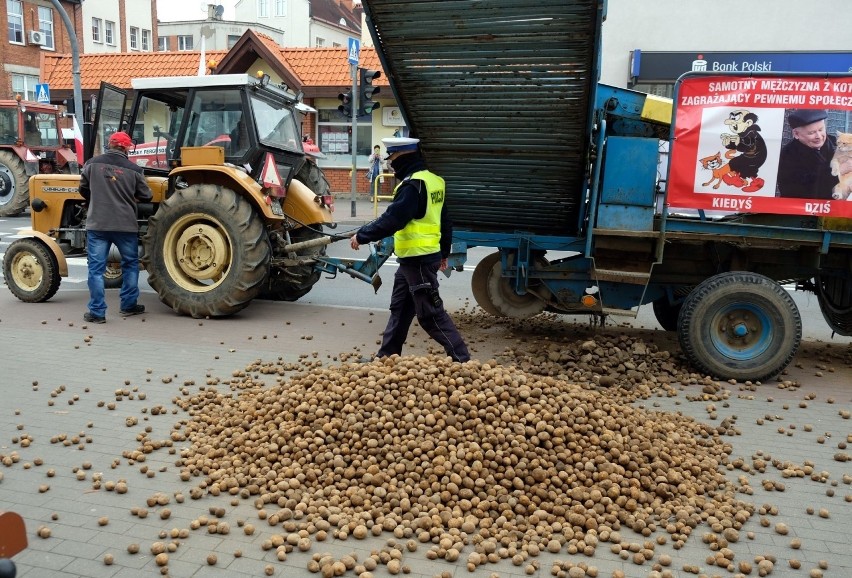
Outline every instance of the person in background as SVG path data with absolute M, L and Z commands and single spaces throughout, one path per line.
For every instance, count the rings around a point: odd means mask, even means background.
M 428 170 L 418 148 L 419 139 L 401 137 L 383 139 L 395 177 L 402 181 L 395 188 L 393 201 L 379 218 L 358 230 L 350 239 L 350 246 L 356 250 L 363 244 L 378 241 L 392 234 L 399 267 L 395 274 L 390 306 L 390 315 L 377 356 L 384 357 L 401 353 L 415 315 L 424 330 L 438 343 L 454 361 L 463 362 L 471 359 L 467 346 L 444 308 L 438 289 L 437 271 L 446 269 L 451 244 L 452 230 L 445 206 L 445 180 Z
M 838 177 L 831 174 L 830 163 L 835 151 L 836 143 L 835 136 L 827 134 L 826 125 L 827 111 L 815 109 L 800 109 L 791 111 L 788 116 L 788 122 L 792 130 L 793 140 L 783 146 L 779 158 L 779 166 L 777 182 L 778 190 L 781 197 L 792 198 L 831 199 L 834 186 L 838 183 Z
M 379 177 L 382 171 L 381 166 L 382 164 L 381 149 L 379 145 L 375 145 L 373 148 L 373 152 L 368 159 L 369 168 L 367 174 L 367 178 L 370 184 L 369 194 L 372 197 L 377 191 L 375 182 Z
M 145 312 L 144 306 L 137 303 L 139 294 L 138 277 L 139 273 L 137 203 L 151 201 L 152 193 L 143 174 L 142 168 L 128 159 L 127 152 L 134 144 L 125 132 L 116 132 L 109 137 L 108 151 L 87 161 L 81 173 L 79 191 L 87 204 L 86 232 L 87 236 L 88 282 L 90 298 L 84 320 L 91 323 L 105 323 L 107 307 L 105 300 L 103 276 L 106 268 L 110 246 L 115 245 L 121 255 L 122 283 L 120 294 L 120 313 L 124 316 L 137 315 Z

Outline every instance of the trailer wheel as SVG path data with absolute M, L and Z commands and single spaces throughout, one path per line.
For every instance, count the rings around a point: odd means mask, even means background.
M 12 152 L 8 151 L 0 151 L 0 217 L 7 217 L 19 215 L 27 207 L 29 199 L 29 182 L 23 161 Z
M 30 303 L 39 303 L 49 300 L 58 290 L 61 280 L 55 256 L 51 252 L 44 244 L 37 240 L 29 238 L 15 240 L 6 250 L 3 265 L 3 271 L 6 282 L 11 292 L 22 301 Z
M 217 185 L 191 185 L 178 191 L 161 204 L 157 212 L 149 219 L 148 230 L 144 238 L 144 252 L 143 263 L 148 272 L 148 282 L 163 302 L 177 312 L 197 318 L 227 316 L 239 311 L 248 305 L 261 289 L 269 267 L 271 249 L 262 220 L 252 206 L 233 191 Z
M 494 316 L 501 317 L 502 315 L 490 300 L 487 289 L 488 281 L 491 271 L 495 264 L 500 264 L 500 253 L 496 252 L 487 256 L 480 261 L 475 268 L 472 277 L 471 286 L 473 295 L 478 305 L 487 313 Z
M 545 301 L 531 293 L 520 295 L 516 293 L 510 281 L 502 276 L 502 264 L 499 252 L 484 258 L 475 269 L 472 284 L 474 295 L 477 302 L 486 312 L 499 317 L 508 317 L 522 319 L 529 318 L 542 312 L 547 305 Z M 536 256 L 535 260 L 540 265 L 547 265 L 546 259 Z M 515 255 L 509 254 L 509 260 L 513 259 Z
M 710 278 L 701 283 L 689 294 L 682 307 L 678 322 L 678 336 L 681 347 L 691 363 L 704 372 L 718 378 L 756 381 L 771 378 L 783 370 L 793 358 L 801 342 L 802 322 L 797 306 L 787 291 L 776 282 L 759 274 L 744 272 L 727 272 Z
M 682 302 L 674 305 L 670 303 L 667 297 L 663 297 L 652 302 L 653 311 L 658 322 L 665 331 L 676 331 L 678 328 L 678 317 L 683 304 Z
M 321 278 L 321 272 L 317 270 L 309 264 L 271 269 L 269 278 L 257 298 L 278 301 L 295 301 L 307 294 Z M 303 227 L 292 231 L 290 238 L 293 243 L 307 241 L 325 236 L 321 229 L 321 225 L 313 225 L 312 228 Z M 306 249 L 297 255 L 318 257 L 326 254 L 325 245 Z

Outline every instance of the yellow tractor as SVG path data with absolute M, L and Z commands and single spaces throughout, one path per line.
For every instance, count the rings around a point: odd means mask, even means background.
M 270 85 L 268 77 L 258 79 L 245 74 L 134 79 L 134 97 L 128 108 L 126 92 L 107 84 L 101 85 L 91 136 L 86 145 L 86 159 L 99 153 L 113 131 L 125 131 L 139 141 L 128 156 L 143 167 L 153 194 L 152 203 L 138 206 L 142 264 L 161 301 L 179 313 L 199 317 L 227 316 L 244 308 L 256 297 L 293 301 L 307 293 L 322 275 L 315 261 L 324 255 L 324 227 L 334 227 L 328 182 L 312 157 L 303 150 L 300 129 L 301 114 L 311 110 L 283 86 Z M 29 180 L 32 229 L 8 247 L 4 261 L 4 276 L 11 291 L 24 302 L 44 302 L 56 293 L 62 276 L 68 276 L 67 257 L 86 255 L 85 204 L 78 192 L 79 175 L 36 175 Z

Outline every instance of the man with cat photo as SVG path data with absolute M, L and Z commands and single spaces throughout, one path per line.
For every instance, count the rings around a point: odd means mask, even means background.
M 847 188 L 852 188 L 852 135 L 839 133 L 845 142 L 840 151 L 848 147 L 850 151 L 845 158 L 834 159 L 838 149 L 838 137 L 828 134 L 826 125 L 827 111 L 816 109 L 799 109 L 790 111 L 788 115 L 788 123 L 792 130 L 793 140 L 783 146 L 780 154 L 777 184 L 780 196 L 786 198 L 831 199 L 846 199 L 850 196 Z

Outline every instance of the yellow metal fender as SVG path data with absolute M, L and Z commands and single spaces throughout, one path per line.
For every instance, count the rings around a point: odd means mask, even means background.
M 300 181 L 293 179 L 290 184 L 287 190 L 287 194 L 283 202 L 283 207 L 284 213 L 300 223 L 309 224 L 331 223 L 333 219 L 330 211 L 326 208 L 321 206 L 314 201 L 316 196 L 313 191 Z
M 221 165 L 193 165 L 173 169 L 169 177 L 181 176 L 190 184 L 216 184 L 233 188 L 239 194 L 247 194 L 266 220 L 280 221 L 286 218 L 274 214 L 270 206 L 265 203 L 265 195 L 260 185 L 249 175 L 239 168 Z M 302 223 L 308 224 L 331 223 L 333 219 L 330 211 L 315 202 L 316 194 L 304 184 L 294 178 L 288 187 L 286 196 L 283 200 L 282 207 L 284 214 Z
M 56 258 L 57 262 L 58 270 L 60 277 L 68 277 L 68 267 L 66 258 L 59 246 L 53 238 L 41 232 L 32 230 L 23 230 L 18 233 L 22 237 L 32 237 L 41 241 L 49 248 Z

